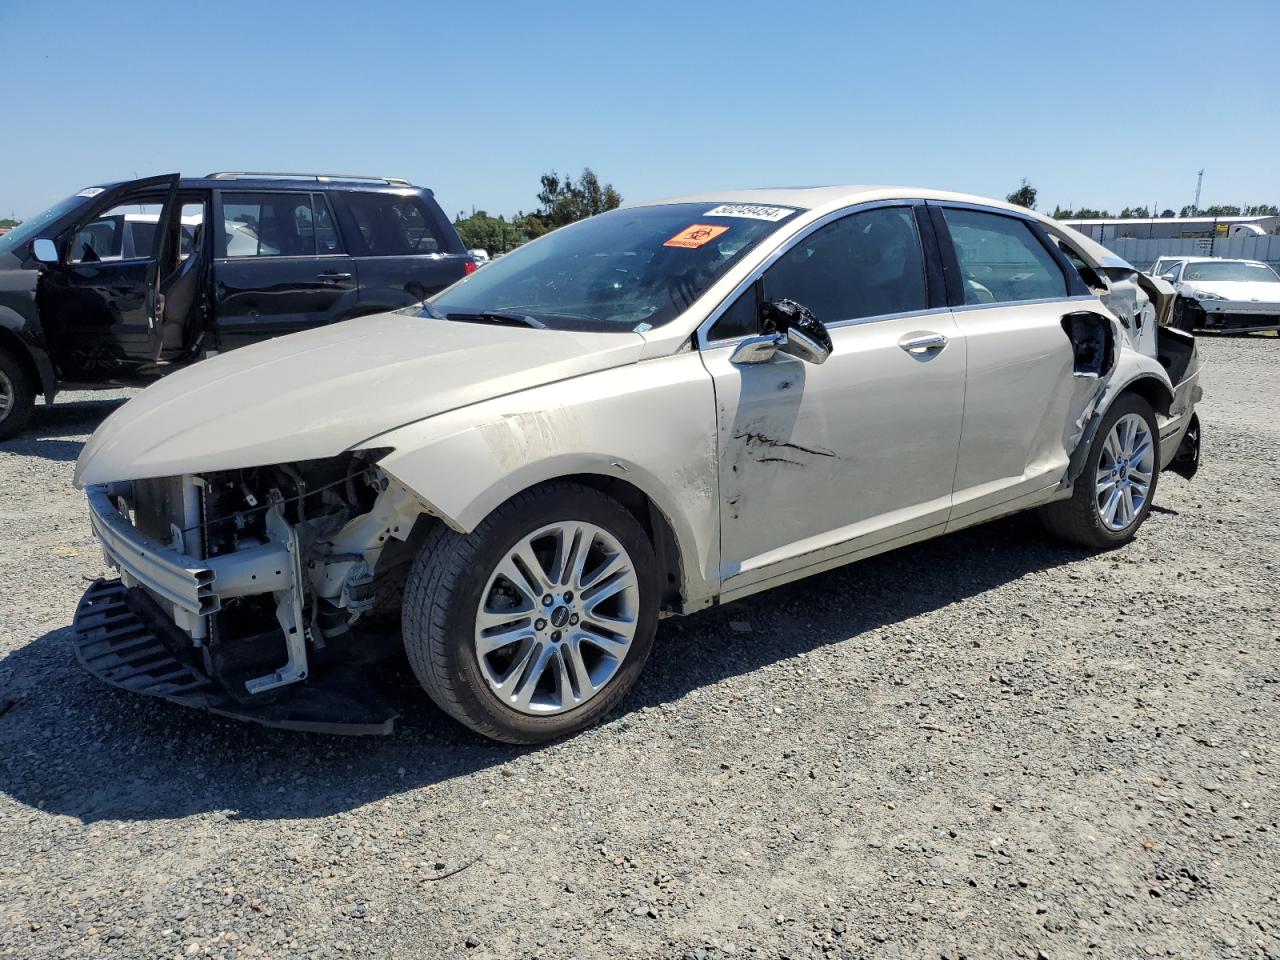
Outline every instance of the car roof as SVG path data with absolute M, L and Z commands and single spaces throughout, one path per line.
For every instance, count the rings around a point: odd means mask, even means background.
M 793 207 L 812 211 L 817 214 L 835 211 L 854 204 L 884 200 L 919 199 L 974 204 L 1001 210 L 1039 221 L 1052 233 L 1066 240 L 1101 267 L 1117 267 L 1137 272 L 1135 268 L 1096 241 L 1065 224 L 1032 210 L 1003 201 L 971 194 L 922 187 L 879 185 L 834 185 L 741 189 L 696 193 L 624 205 L 628 207 L 652 206 L 679 203 L 742 203 Z

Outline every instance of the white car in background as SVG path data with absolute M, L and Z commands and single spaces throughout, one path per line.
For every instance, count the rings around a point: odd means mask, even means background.
M 1161 276 L 1173 284 L 1178 295 L 1173 322 L 1178 328 L 1188 330 L 1197 329 L 1238 332 L 1280 330 L 1280 276 L 1267 264 L 1256 261 L 1193 257 L 1182 259 L 1165 269 Z
M 1192 337 L 1166 327 L 1173 292 L 1078 233 L 1021 207 L 957 194 L 903 188 L 835 187 L 713 193 L 625 207 L 567 226 L 523 246 L 418 305 L 248 346 L 169 375 L 115 412 L 86 444 L 76 468 L 96 534 L 121 578 L 92 585 L 76 611 L 76 651 L 88 669 L 115 685 L 228 714 L 301 729 L 386 730 L 361 667 L 387 637 L 402 648 L 426 692 L 446 713 L 488 737 L 527 744 L 569 734 L 602 717 L 631 687 L 650 652 L 659 616 L 691 613 L 853 561 L 1017 511 L 1039 509 L 1050 532 L 1096 549 L 1127 543 L 1148 516 L 1162 469 L 1195 472 L 1199 362 Z

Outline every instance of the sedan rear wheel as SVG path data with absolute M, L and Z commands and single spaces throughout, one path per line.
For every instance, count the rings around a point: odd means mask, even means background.
M 593 488 L 555 482 L 520 495 L 500 507 L 470 535 L 461 535 L 440 525 L 426 539 L 407 584 L 403 616 L 405 645 L 413 669 L 429 695 L 447 713 L 486 736 L 513 743 L 536 743 L 575 732 L 602 717 L 629 689 L 647 658 L 656 628 L 658 580 L 652 547 L 643 528 L 627 509 Z
M 1127 413 L 1117 420 L 1104 441 L 1095 475 L 1095 495 L 1098 514 L 1102 522 L 1110 531 L 1121 532 L 1130 526 L 1147 504 L 1155 472 L 1155 441 L 1145 419 L 1139 413 Z
M 1041 509 L 1042 521 L 1051 532 L 1067 540 L 1087 546 L 1102 548 L 1119 546 L 1132 538 L 1149 513 L 1159 477 L 1158 426 L 1151 405 L 1138 394 L 1127 393 L 1118 398 L 1106 413 L 1093 439 L 1081 474 L 1076 480 L 1071 498 L 1053 503 Z

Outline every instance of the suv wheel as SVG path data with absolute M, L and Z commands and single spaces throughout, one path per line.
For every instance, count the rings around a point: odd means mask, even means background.
M 656 628 L 659 586 L 653 550 L 645 531 L 625 507 L 591 487 L 555 482 L 517 496 L 497 509 L 469 536 L 438 526 L 423 544 L 407 583 L 403 613 L 404 644 L 416 676 L 438 707 L 477 732 L 510 743 L 533 744 L 579 731 L 605 715 L 631 687 L 648 657 Z
M 0 439 L 6 439 L 22 431 L 30 421 L 34 409 L 35 393 L 26 370 L 9 352 L 0 349 Z
M 1083 469 L 1076 481 L 1072 497 L 1041 508 L 1041 516 L 1048 530 L 1064 539 L 1090 547 L 1107 548 L 1121 545 L 1132 538 L 1149 513 L 1159 477 L 1159 434 L 1154 412 L 1148 402 L 1137 394 L 1127 393 L 1118 398 L 1107 412 L 1094 437 Z

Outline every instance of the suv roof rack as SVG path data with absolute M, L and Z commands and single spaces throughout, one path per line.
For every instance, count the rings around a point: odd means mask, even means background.
M 244 171 L 217 171 L 207 175 L 206 179 L 232 180 L 242 178 L 279 179 L 292 179 L 313 180 L 319 182 L 344 181 L 360 181 L 385 183 L 389 185 L 411 185 L 407 179 L 394 177 L 314 173 Z

